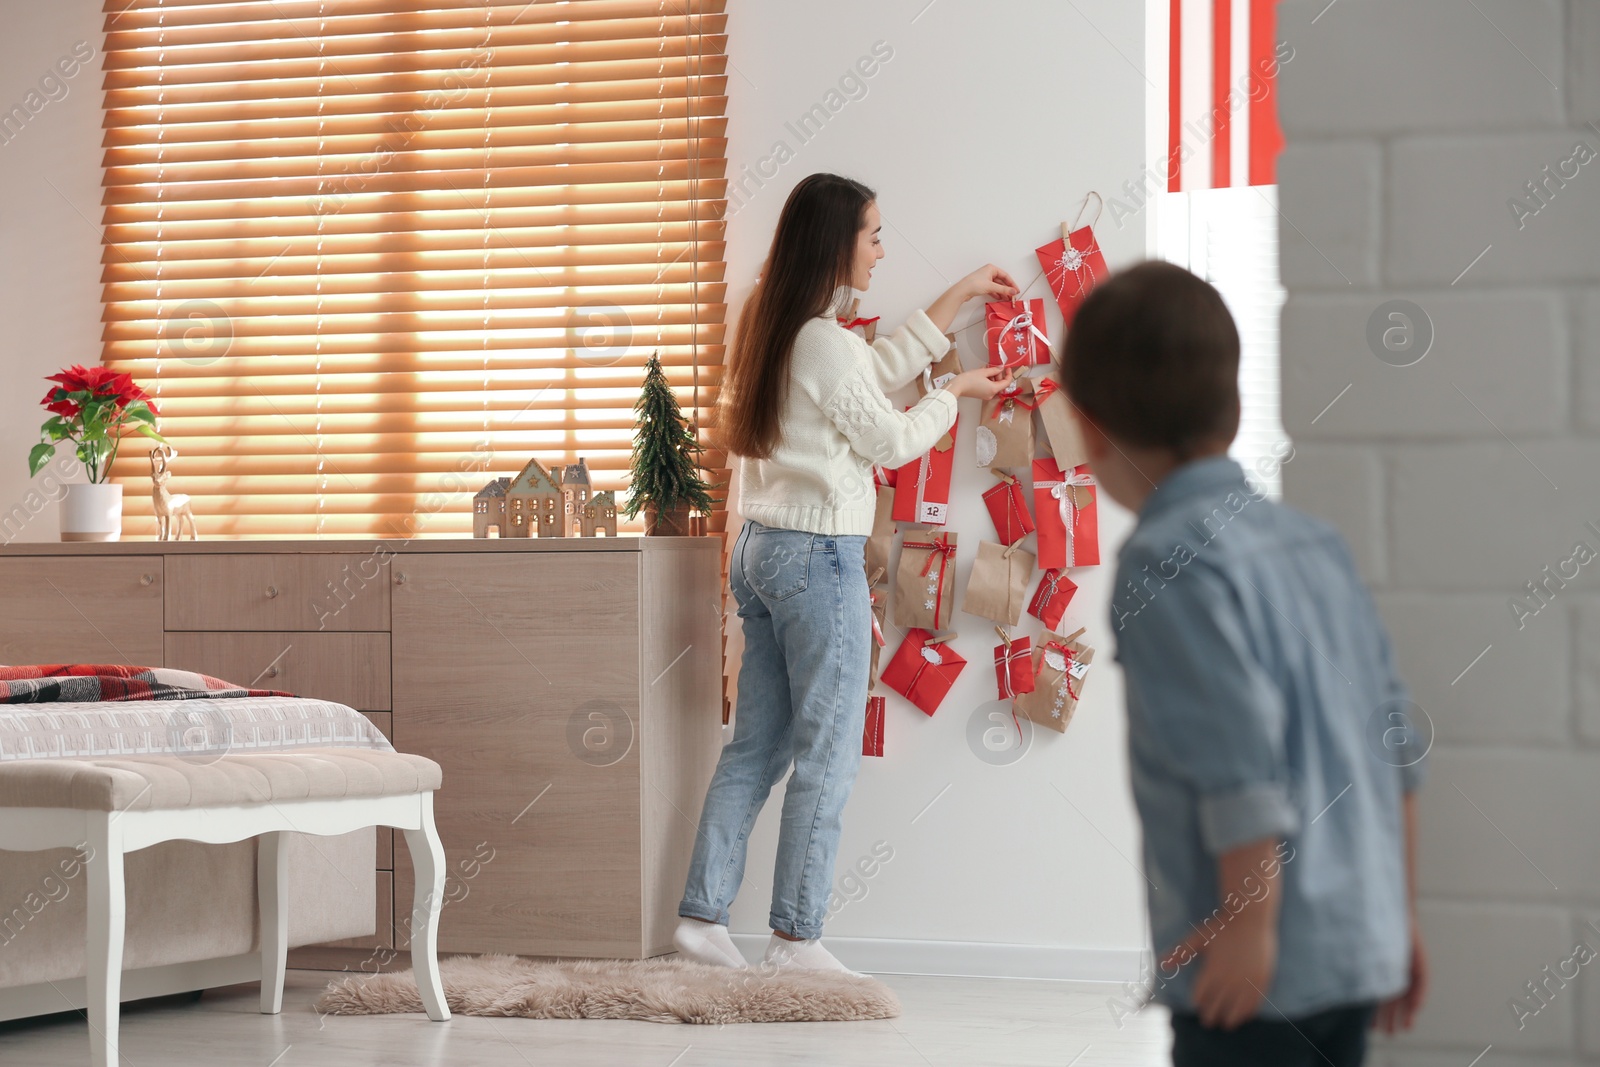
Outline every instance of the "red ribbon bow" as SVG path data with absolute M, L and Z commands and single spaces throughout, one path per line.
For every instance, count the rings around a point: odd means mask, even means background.
M 1045 377 L 1037 380 L 1035 384 L 1035 406 L 1046 400 L 1061 388 L 1054 379 Z
M 1047 651 L 1052 649 L 1059 652 L 1064 656 L 1066 669 L 1062 673 L 1062 684 L 1075 702 L 1079 699 L 1079 695 L 1072 685 L 1071 667 L 1076 663 L 1074 650 L 1067 645 L 1056 641 L 1047 641 L 1044 647 Z
M 880 320 L 881 316 L 874 316 L 869 318 L 857 317 L 853 319 L 848 319 L 841 317 L 837 319 L 839 325 L 846 329 L 852 329 L 859 326 L 864 327 L 874 323 Z
M 915 542 L 908 540 L 903 543 L 903 548 L 926 549 L 929 553 L 919 574 L 923 576 L 928 574 L 936 557 L 941 559 L 935 595 L 935 603 L 933 621 L 937 630 L 942 604 L 942 594 L 944 579 L 948 571 L 949 557 L 956 551 L 955 546 L 950 543 L 947 534 L 935 534 L 929 542 Z

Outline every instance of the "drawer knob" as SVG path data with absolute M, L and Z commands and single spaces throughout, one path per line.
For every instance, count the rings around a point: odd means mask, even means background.
M 407 578 L 406 574 L 403 572 L 398 572 L 395 577 L 395 585 L 402 585 L 406 584 Z
M 149 574 L 142 574 L 140 580 L 141 586 L 147 587 L 154 583 L 154 577 Z
M 265 594 L 268 599 L 275 599 L 279 594 L 277 587 L 269 585 L 265 590 Z
M 280 669 L 275 663 L 268 668 L 266 673 L 270 677 L 277 678 L 280 673 Z

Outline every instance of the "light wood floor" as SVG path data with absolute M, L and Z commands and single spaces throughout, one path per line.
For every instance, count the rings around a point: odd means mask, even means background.
M 327 972 L 289 971 L 282 1015 L 260 1016 L 256 985 L 208 991 L 199 1002 L 160 1001 L 131 1007 L 122 1016 L 122 1060 L 125 1067 L 479 1067 L 817 1067 L 1014 1067 L 1152 1067 L 1169 1063 L 1166 1015 L 1154 1006 L 1117 1026 L 1107 1006 L 1108 993 L 1079 992 L 1063 983 L 884 975 L 903 1002 L 904 1013 L 895 1020 L 856 1023 L 750 1024 L 718 1028 L 615 1021 L 545 1021 L 455 1016 L 449 1023 L 433 1024 L 420 1015 L 319 1018 L 309 1005 L 331 977 Z M 56 1017 L 0 1025 L 0 1062 L 7 1067 L 59 1067 L 88 1062 L 87 1026 L 80 1018 Z

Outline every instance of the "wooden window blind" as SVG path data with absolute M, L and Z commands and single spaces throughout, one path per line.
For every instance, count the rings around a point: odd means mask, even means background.
M 131 374 L 158 398 L 161 431 L 178 450 L 170 491 L 190 495 L 203 537 L 459 536 L 471 532 L 472 495 L 493 477 L 515 475 L 531 456 L 550 466 L 586 457 L 597 490 L 624 490 L 644 361 L 657 349 L 688 417 L 704 426 L 714 406 L 724 351 L 725 0 L 326 0 L 109 0 L 105 5 L 103 362 Z M 127 448 L 113 473 L 127 487 L 126 532 L 153 536 L 146 449 Z M 726 457 L 711 450 L 703 458 L 717 481 L 726 479 Z

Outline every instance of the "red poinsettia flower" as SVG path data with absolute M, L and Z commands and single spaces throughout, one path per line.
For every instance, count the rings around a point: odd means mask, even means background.
M 68 392 L 85 391 L 90 391 L 88 380 L 89 372 L 82 365 L 75 365 L 54 375 L 46 376 L 46 380 L 60 383 L 61 387 Z
M 165 444 L 165 439 L 153 428 L 151 416 L 160 414 L 147 392 L 135 383 L 131 376 L 100 365 L 92 368 L 74 365 L 45 379 L 55 384 L 40 402 L 56 418 L 41 429 L 42 441 L 34 446 L 29 455 L 30 475 L 37 475 L 63 442 L 70 443 L 87 466 L 91 482 L 101 481 L 116 458 L 119 442 L 135 433 Z

